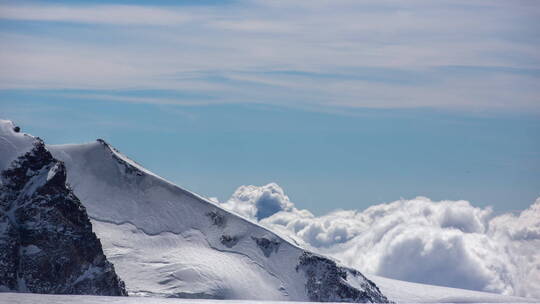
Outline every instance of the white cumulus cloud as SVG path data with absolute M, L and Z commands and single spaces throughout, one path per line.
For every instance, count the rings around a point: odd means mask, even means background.
M 433 201 L 424 197 L 376 205 L 362 211 L 340 210 L 318 217 L 307 210 L 298 210 L 277 184 L 273 183 L 262 187 L 252 186 L 241 186 L 223 206 L 246 217 L 253 219 L 311 249 L 334 257 L 342 262 L 365 272 L 402 280 L 520 296 L 540 298 L 540 198 L 520 214 L 505 214 L 496 216 L 490 207 L 482 208 L 473 206 L 467 201 Z
M 245 186 L 241 186 L 237 189 L 229 200 L 223 204 L 224 207 L 250 219 L 256 219 L 260 220 L 281 211 L 290 211 L 293 206 L 288 197 L 284 194 L 283 189 L 273 182 L 269 184 L 261 187 L 251 185 Z

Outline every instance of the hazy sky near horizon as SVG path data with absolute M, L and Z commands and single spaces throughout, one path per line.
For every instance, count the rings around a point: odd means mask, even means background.
M 522 210 L 540 196 L 540 3 L 533 1 L 322 1 L 126 1 L 0 1 L 0 117 L 15 120 L 23 129 L 52 143 L 87 142 L 100 136 L 149 169 L 189 189 L 225 200 L 239 185 L 278 182 L 298 206 L 320 213 L 339 208 L 360 210 L 372 204 L 423 195 L 435 199 L 469 200 L 476 205 L 493 205 L 497 211 Z

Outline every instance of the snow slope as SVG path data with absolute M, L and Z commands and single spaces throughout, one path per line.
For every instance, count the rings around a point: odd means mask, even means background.
M 285 291 L 282 287 L 290 282 L 305 281 L 294 271 L 286 271 L 288 276 L 278 279 L 273 272 L 286 270 L 275 255 L 269 257 L 269 265 L 260 265 L 260 261 L 268 261 L 249 236 L 273 238 L 272 234 L 254 225 L 246 226 L 244 220 L 226 214 L 216 206 L 200 197 L 181 189 L 146 171 L 131 161 L 121 162 L 126 159 L 102 141 L 81 145 L 52 146 L 53 156 L 64 161 L 68 169 L 68 180 L 86 206 L 96 233 L 102 240 L 106 254 L 117 267 L 119 275 L 124 279 L 131 294 L 150 295 L 170 295 L 192 297 L 286 299 L 305 299 L 304 287 L 297 284 Z M 292 246 L 282 246 L 280 259 L 297 260 L 301 252 Z M 221 235 L 231 235 L 239 240 L 233 250 L 219 242 Z M 215 214 L 216 224 L 210 214 Z
M 96 233 L 102 241 L 106 255 L 114 263 L 130 294 L 199 298 L 234 299 L 294 300 L 386 301 L 374 284 L 356 271 L 337 266 L 334 261 L 313 256 L 257 224 L 224 210 L 207 199 L 183 189 L 150 172 L 120 153 L 102 140 L 87 144 L 48 146 L 54 156 L 64 162 L 68 171 L 68 181 L 79 198 L 84 202 Z

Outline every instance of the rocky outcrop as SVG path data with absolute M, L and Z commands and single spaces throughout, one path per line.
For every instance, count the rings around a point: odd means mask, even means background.
M 9 169 L 2 172 L 0 188 L 0 291 L 9 291 L 60 294 L 127 295 L 123 282 L 116 274 L 113 265 L 105 258 L 100 241 L 92 231 L 92 226 L 84 207 L 66 183 L 66 170 L 63 163 L 53 158 L 40 139 L 36 139 L 33 149 L 16 160 Z
M 260 238 L 252 237 L 252 238 L 256 243 L 266 257 L 270 257 L 271 254 L 278 251 L 281 242 L 276 239 L 271 239 L 264 237 Z
M 381 292 L 375 284 L 360 273 L 354 269 L 338 266 L 335 261 L 306 251 L 300 256 L 296 271 L 303 271 L 307 277 L 306 290 L 311 301 L 324 302 L 355 302 L 388 303 L 389 301 Z

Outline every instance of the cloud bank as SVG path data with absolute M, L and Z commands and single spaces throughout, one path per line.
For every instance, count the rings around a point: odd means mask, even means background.
M 480 208 L 472 206 L 468 201 L 442 201 L 436 202 L 424 197 L 376 205 L 362 211 L 340 210 L 318 217 L 307 210 L 298 210 L 276 183 L 260 187 L 252 186 L 241 186 L 228 201 L 221 206 L 254 220 L 303 245 L 324 254 L 332 256 L 345 264 L 366 272 L 402 280 L 511 295 L 540 298 L 540 198 L 520 214 L 506 214 L 495 216 L 491 208 Z

